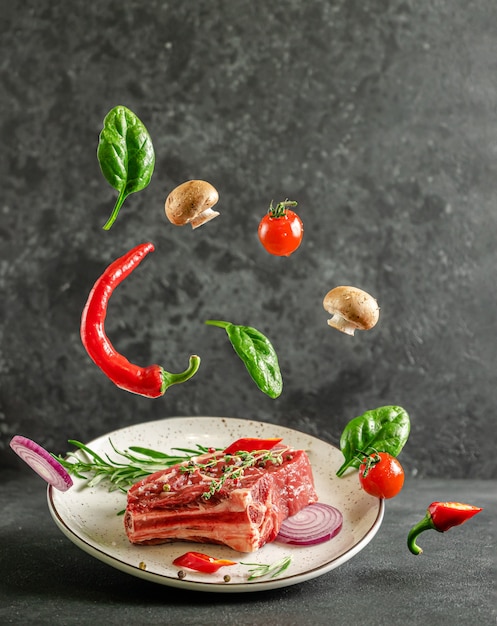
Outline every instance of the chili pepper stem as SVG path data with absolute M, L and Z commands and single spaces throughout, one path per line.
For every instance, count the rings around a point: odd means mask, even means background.
M 103 227 L 104 230 L 109 230 L 114 223 L 123 204 L 125 199 L 126 199 L 127 195 L 125 188 L 123 188 L 120 193 L 118 197 L 115 205 L 110 217 L 106 223 Z
M 163 369 L 161 370 L 162 378 L 161 393 L 164 394 L 168 387 L 178 383 L 182 383 L 193 377 L 199 368 L 201 360 L 199 356 L 195 355 L 191 355 L 189 361 L 189 365 L 187 369 L 182 372 L 173 374 Z
M 423 519 L 414 526 L 409 532 L 407 540 L 407 544 L 410 551 L 412 553 L 415 555 L 419 555 L 424 551 L 419 547 L 416 542 L 417 537 L 423 532 L 427 530 L 432 529 L 437 530 L 434 525 L 430 515 L 426 515 Z

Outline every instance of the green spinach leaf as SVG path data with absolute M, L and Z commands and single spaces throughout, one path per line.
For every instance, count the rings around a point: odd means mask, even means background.
M 362 415 L 351 420 L 344 429 L 340 440 L 340 448 L 345 458 L 344 462 L 337 472 L 337 476 L 342 476 L 349 467 L 359 468 L 361 462 L 357 457 L 359 451 L 367 453 L 375 449 L 379 452 L 386 452 L 396 457 L 402 449 L 408 438 L 410 430 L 410 420 L 406 411 L 398 406 L 384 406 L 366 412 Z
M 235 351 L 244 363 L 250 375 L 261 391 L 273 399 L 278 397 L 282 391 L 282 378 L 276 353 L 270 341 L 259 331 L 252 327 L 236 325 L 231 323 L 217 320 L 206 320 L 206 324 L 220 327 L 225 329 Z
M 144 188 L 149 184 L 154 170 L 155 162 L 155 153 L 150 136 L 145 126 L 133 112 L 120 104 L 109 111 L 104 120 L 103 128 L 100 134 L 97 155 L 102 173 L 111 186 L 120 192 L 111 215 L 103 228 L 107 230 L 111 228 L 127 196 Z

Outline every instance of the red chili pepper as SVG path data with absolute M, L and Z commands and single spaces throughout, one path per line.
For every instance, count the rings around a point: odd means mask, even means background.
M 223 451 L 224 454 L 234 454 L 241 451 L 250 452 L 248 453 L 258 450 L 270 450 L 280 442 L 282 441 L 282 438 L 270 438 L 266 439 L 258 438 L 240 438 L 234 442 Z
M 224 559 L 217 559 L 205 554 L 197 552 L 187 552 L 174 560 L 172 564 L 178 567 L 183 567 L 205 573 L 214 573 L 220 569 L 221 567 L 234 565 L 238 563 L 233 561 Z
M 134 270 L 148 253 L 154 250 L 154 245 L 150 243 L 144 243 L 135 247 L 112 263 L 97 280 L 90 293 L 82 315 L 80 331 L 82 342 L 90 357 L 109 379 L 119 387 L 130 392 L 151 398 L 156 398 L 163 395 L 168 387 L 174 384 L 184 382 L 195 374 L 200 364 L 200 358 L 195 355 L 190 357 L 189 367 L 183 372 L 178 374 L 171 374 L 158 365 L 153 365 L 146 367 L 141 367 L 131 363 L 122 355 L 117 352 L 106 335 L 104 325 L 109 300 L 115 288 Z
M 416 543 L 417 536 L 422 532 L 429 529 L 433 529 L 439 532 L 445 532 L 454 526 L 460 525 L 481 511 L 483 508 L 457 502 L 432 502 L 428 508 L 425 517 L 410 530 L 407 541 L 409 550 L 415 555 L 422 554 L 422 549 Z

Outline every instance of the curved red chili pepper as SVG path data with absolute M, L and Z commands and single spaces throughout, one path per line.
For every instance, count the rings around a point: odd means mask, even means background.
M 409 550 L 414 554 L 418 555 L 422 553 L 422 549 L 416 544 L 416 538 L 422 532 L 429 529 L 433 529 L 439 532 L 445 532 L 454 526 L 462 524 L 481 511 L 482 508 L 458 502 L 432 502 L 428 508 L 425 517 L 410 530 L 407 541 Z
M 147 367 L 141 367 L 131 363 L 122 355 L 115 350 L 105 332 L 104 326 L 109 299 L 116 287 L 136 268 L 146 255 L 154 250 L 153 243 L 144 243 L 135 247 L 112 263 L 97 280 L 90 293 L 82 314 L 80 333 L 82 342 L 90 357 L 115 385 L 124 390 L 150 398 L 161 397 L 169 386 L 186 381 L 196 373 L 200 364 L 200 358 L 195 355 L 190 357 L 189 367 L 185 371 L 178 374 L 171 374 L 158 365 L 151 365 Z

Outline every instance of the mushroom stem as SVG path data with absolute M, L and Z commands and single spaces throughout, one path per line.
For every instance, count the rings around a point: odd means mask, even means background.
M 198 227 L 216 217 L 221 214 L 219 212 L 209 208 L 204 211 L 192 219 L 190 223 L 193 229 Z
M 344 333 L 349 335 L 354 336 L 355 331 L 358 327 L 343 317 L 339 313 L 335 313 L 332 318 L 328 319 L 328 324 Z

